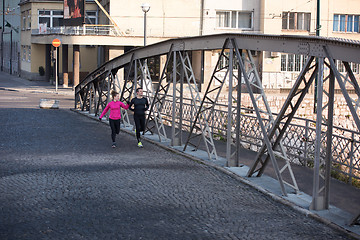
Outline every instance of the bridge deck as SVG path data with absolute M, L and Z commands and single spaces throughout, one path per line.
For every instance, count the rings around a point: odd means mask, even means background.
M 360 234 L 358 226 L 347 228 L 344 223 L 347 219 L 341 218 L 339 223 L 339 216 L 346 217 L 344 210 L 359 208 L 359 190 L 335 181 L 331 184 L 332 192 L 351 191 L 354 197 L 345 199 L 335 198 L 331 203 L 339 208 L 332 207 L 330 211 L 312 212 L 307 210 L 309 199 L 307 185 L 312 186 L 312 172 L 302 168 L 294 169 L 300 188 L 304 193 L 286 198 L 281 197 L 278 181 L 272 178 L 271 168 L 267 169 L 266 176 L 259 178 L 245 178 L 246 168 L 224 168 L 224 161 L 214 162 L 206 160 L 207 154 L 201 151 L 189 151 L 185 153 L 206 164 L 198 163 L 178 154 L 173 154 L 163 148 L 171 148 L 166 144 L 158 144 L 156 136 L 146 136 L 145 149 L 137 148 L 130 129 L 122 129 L 130 134 L 120 133 L 118 139 L 123 142 L 122 146 L 114 150 L 110 146 L 110 132 L 108 126 L 81 116 L 68 110 L 73 104 L 73 92 L 69 89 L 60 89 L 60 94 L 53 94 L 53 87 L 43 83 L 29 82 L 0 72 L 0 135 L 3 136 L 0 141 L 0 192 L 0 238 L 35 239 L 40 236 L 46 238 L 58 238 L 117 237 L 157 239 L 243 239 L 247 238 L 300 239 L 347 239 L 348 235 L 307 217 L 302 213 L 309 214 L 323 221 L 332 221 L 352 232 L 353 236 Z M 60 110 L 47 110 L 38 108 L 40 98 L 56 98 L 60 100 Z M 245 165 L 249 165 L 254 153 L 244 149 L 242 159 Z M 225 153 L 225 144 L 217 141 L 220 157 Z M 212 166 L 241 180 L 236 181 L 208 166 Z M 294 208 L 285 207 L 277 201 L 284 203 Z M 256 188 L 248 187 L 249 183 Z

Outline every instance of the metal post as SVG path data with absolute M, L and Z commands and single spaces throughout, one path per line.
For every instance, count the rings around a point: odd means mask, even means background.
M 5 30 L 5 0 L 3 0 L 3 10 L 2 8 L 3 12 L 2 26 L 1 43 L 1 71 L 3 71 L 3 62 L 4 62 L 3 60 L 4 56 L 3 51 L 4 53 L 4 39 L 3 35 Z
M 59 48 L 55 48 L 54 52 L 55 64 L 55 70 L 54 74 L 55 78 L 55 86 L 56 86 L 55 90 L 57 93 L 58 87 L 58 63 L 57 65 L 58 61 L 58 53 L 57 49 Z
M 2 21 L 3 25 L 2 23 L 2 29 L 4 33 L 5 23 L 5 0 L 3 0 L 3 23 Z
M 327 138 L 326 148 L 325 167 L 325 196 L 324 207 L 325 209 L 329 209 L 330 201 L 330 185 L 331 171 L 332 151 L 332 147 L 333 125 L 333 121 L 334 105 L 335 83 L 335 78 L 332 70 L 330 70 L 329 87 L 328 108 L 327 130 L 326 136 Z
M 320 20 L 320 0 L 317 0 L 317 10 L 316 25 L 316 36 L 320 36 L 320 27 L 321 29 Z
M 242 68 L 238 67 L 238 73 L 237 92 L 237 104 L 236 109 L 237 107 L 236 116 L 236 158 L 235 166 L 240 166 L 240 148 L 241 146 L 240 141 L 241 127 L 240 129 L 241 117 L 241 78 L 242 78 L 241 74 L 241 69 Z
M 178 141 L 178 145 L 181 146 L 183 141 L 182 140 L 182 135 L 183 117 L 183 90 L 184 78 L 185 72 L 184 74 L 184 69 L 182 66 L 180 74 L 180 89 L 179 110 L 179 123 Z
M 351 149 L 349 154 L 350 154 L 349 162 L 350 160 L 349 166 L 350 164 L 349 171 L 349 178 L 348 182 L 351 186 L 352 184 L 352 179 L 354 164 L 353 165 L 354 157 L 354 139 L 355 135 L 353 131 L 352 133 L 351 138 Z
M 320 36 L 320 4 L 320 0 L 317 0 L 317 8 L 316 25 L 316 36 Z M 314 90 L 314 111 L 312 112 L 316 113 L 317 105 L 317 86 L 318 76 L 315 77 Z M 316 62 L 318 65 L 318 59 L 317 57 Z
M 232 93 L 233 83 L 233 55 L 234 57 L 233 50 L 233 46 L 231 46 L 229 50 L 229 83 L 228 88 L 229 86 L 228 95 L 228 103 L 227 132 L 227 145 L 226 152 L 227 166 L 232 167 L 236 166 L 235 165 L 231 160 L 231 156 L 232 130 Z
M 146 15 L 147 13 L 150 9 L 150 4 L 146 3 L 143 3 L 141 6 L 142 10 L 144 13 L 144 46 L 146 46 Z
M 3 62 L 4 54 L 4 29 L 3 27 L 1 34 L 1 71 L 3 71 L 3 64 L 4 60 Z
M 144 12 L 144 46 L 146 46 L 146 16 L 147 12 Z
M 310 120 L 306 119 L 305 126 L 305 137 L 304 142 L 305 140 L 304 154 L 306 167 L 308 164 L 308 160 L 307 162 L 309 152 L 308 148 L 309 144 L 308 145 L 309 137 L 309 125 L 310 127 L 309 121 Z
M 10 33 L 10 74 L 12 74 L 12 57 L 13 45 L 11 44 L 13 44 L 12 40 L 13 42 L 13 32 L 11 28 Z
M 323 84 L 323 80 L 324 58 L 319 58 L 318 73 L 317 93 L 318 99 L 317 108 L 316 129 L 315 152 L 314 166 L 313 189 L 313 200 L 311 204 L 310 208 L 314 210 L 319 210 L 323 209 L 323 204 L 324 206 L 323 199 L 319 196 L 320 184 L 320 164 L 321 158 L 320 154 L 321 148 L 321 136 L 322 116 L 322 112 Z
M 171 144 L 172 146 L 176 145 L 175 141 L 176 135 L 176 128 L 175 130 L 176 124 L 176 71 L 177 73 L 176 66 L 176 51 L 174 51 L 173 54 L 173 70 L 172 74 L 173 86 L 173 90 L 172 115 L 172 120 L 171 139 Z

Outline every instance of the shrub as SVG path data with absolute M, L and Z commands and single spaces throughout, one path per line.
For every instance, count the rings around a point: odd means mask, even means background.
M 44 76 L 45 75 L 45 71 L 44 67 L 40 66 L 39 68 L 39 72 L 40 76 Z

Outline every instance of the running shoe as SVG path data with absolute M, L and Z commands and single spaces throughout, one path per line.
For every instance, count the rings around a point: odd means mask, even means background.
M 141 142 L 138 142 L 138 147 L 142 148 L 143 146 Z
M 112 148 L 115 148 L 116 147 L 116 143 L 113 143 L 112 146 Z

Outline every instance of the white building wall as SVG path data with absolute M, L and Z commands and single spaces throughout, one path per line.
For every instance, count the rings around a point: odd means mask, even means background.
M 152 42 L 152 38 L 171 38 L 178 37 L 195 36 L 199 35 L 200 17 L 200 1 L 190 0 L 184 0 L 180 1 L 176 0 L 152 0 L 154 1 L 149 1 L 150 9 L 147 13 L 147 36 L 150 42 Z M 126 0 L 117 0 L 115 1 L 110 1 L 110 10 L 111 16 L 125 34 L 125 36 L 131 37 L 136 36 L 144 36 L 144 14 L 141 8 L 141 6 L 144 1 L 140 0 L 124 1 Z
M 205 35 L 209 34 L 224 33 L 234 32 L 237 33 L 245 31 L 246 32 L 250 31 L 252 32 L 256 32 L 260 31 L 260 25 L 261 17 L 260 19 L 261 1 L 259 0 L 228 0 L 224 1 L 210 0 L 204 0 L 203 21 L 204 21 L 203 28 L 203 34 Z M 253 12 L 253 29 L 249 30 L 245 30 L 229 28 L 218 28 L 216 22 L 216 11 L 246 11 Z

